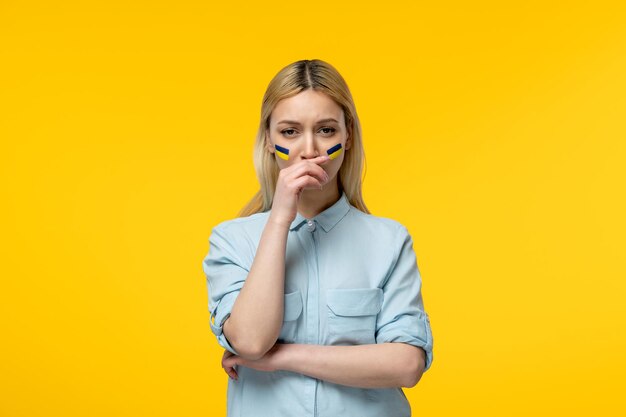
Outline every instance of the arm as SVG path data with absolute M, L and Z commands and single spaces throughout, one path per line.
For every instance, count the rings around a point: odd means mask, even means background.
M 424 372 L 428 371 L 433 361 L 433 337 L 431 329 L 429 316 L 424 309 L 424 304 L 421 290 L 422 284 L 421 274 L 417 265 L 416 255 L 413 249 L 413 240 L 407 229 L 403 225 L 398 232 L 398 245 L 396 259 L 383 283 L 383 305 L 377 317 L 376 343 L 380 344 L 389 342 L 398 343 L 403 343 L 423 349 L 426 354 Z
M 234 366 L 239 365 L 262 371 L 270 372 L 278 370 L 284 370 L 299 373 L 338 384 L 356 387 L 367 388 L 414 387 L 420 379 L 424 371 L 425 363 L 425 352 L 420 348 L 403 343 L 383 343 L 375 344 L 344 346 L 314 345 L 308 344 L 277 344 L 263 357 L 257 360 L 250 360 L 226 352 L 222 360 L 222 365 L 226 373 L 237 380 L 238 376 Z
M 293 219 L 297 214 L 297 203 L 300 193 L 306 186 L 315 188 L 328 181 L 328 176 L 318 164 L 322 164 L 330 160 L 326 154 L 318 157 L 301 161 L 281 170 L 279 174 L 271 212 L 264 228 L 254 255 L 248 257 L 247 262 L 242 262 L 240 256 L 242 248 L 249 250 L 249 241 L 237 246 L 237 236 L 233 236 L 229 239 L 224 236 L 225 230 L 215 229 L 210 241 L 212 246 L 204 262 L 204 268 L 209 286 L 209 307 L 211 311 L 211 329 L 218 338 L 219 343 L 231 353 L 253 359 L 262 357 L 274 345 L 282 330 L 284 310 L 285 257 L 289 228 Z M 281 210 L 274 210 L 277 205 Z
M 402 343 L 384 343 L 350 346 L 337 346 L 298 344 L 286 344 L 284 357 L 280 364 L 279 369 L 300 373 L 316 378 L 343 385 L 366 388 L 414 387 L 420 379 L 424 369 L 425 355 L 423 350 L 414 346 Z
M 223 328 L 225 336 L 239 355 L 251 359 L 257 359 L 263 356 L 275 343 L 280 333 L 283 321 L 284 305 L 285 252 L 289 225 L 278 224 L 270 217 L 263 231 L 258 248 L 248 275 L 232 308 L 231 314 L 224 323 Z
M 274 222 L 270 218 L 266 224 L 255 255 L 251 253 L 250 242 L 239 233 L 232 232 L 236 225 L 219 225 L 214 228 L 209 239 L 210 249 L 203 262 L 203 267 L 207 280 L 209 298 L 210 326 L 220 345 L 233 354 L 252 359 L 260 357 L 275 343 L 282 325 L 284 305 L 284 263 L 288 226 Z

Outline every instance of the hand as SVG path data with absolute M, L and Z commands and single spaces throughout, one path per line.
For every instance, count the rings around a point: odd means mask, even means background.
M 240 365 L 260 371 L 271 372 L 282 369 L 281 365 L 286 349 L 285 344 L 281 344 L 277 343 L 262 357 L 256 360 L 251 360 L 245 359 L 225 349 L 222 359 L 222 366 L 228 375 L 236 380 L 238 379 L 238 374 L 235 367 Z
M 236 365 L 228 365 L 228 367 L 225 363 L 227 359 L 232 356 L 234 356 L 238 357 L 228 350 L 224 350 L 224 353 L 222 359 L 222 366 L 225 372 L 233 379 L 237 380 L 238 378 L 238 374 L 234 366 Z
M 330 159 L 328 155 L 322 155 L 315 158 L 298 161 L 287 167 L 280 170 L 277 182 L 272 205 L 271 216 L 274 221 L 282 222 L 284 224 L 289 224 L 295 219 L 297 212 L 297 204 L 300 196 L 303 189 L 321 189 L 330 179 L 327 173 L 321 165 L 327 163 Z

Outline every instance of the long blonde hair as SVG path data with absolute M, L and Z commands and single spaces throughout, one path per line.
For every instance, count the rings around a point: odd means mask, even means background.
M 271 209 L 279 170 L 274 154 L 270 153 L 265 146 L 266 136 L 266 129 L 269 129 L 270 117 L 275 107 L 280 100 L 291 97 L 307 89 L 312 89 L 327 94 L 343 109 L 347 131 L 352 141 L 350 149 L 346 151 L 343 162 L 338 174 L 340 191 L 344 191 L 350 203 L 358 209 L 366 213 L 370 213 L 362 198 L 362 175 L 365 161 L 360 124 L 351 93 L 344 79 L 331 64 L 314 58 L 313 60 L 301 60 L 288 65 L 279 71 L 270 82 L 263 98 L 260 123 L 254 147 L 254 164 L 261 188 L 239 213 L 240 218 Z

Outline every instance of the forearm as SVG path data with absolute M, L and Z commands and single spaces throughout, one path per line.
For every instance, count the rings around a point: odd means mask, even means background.
M 280 369 L 304 374 L 316 378 L 339 384 L 356 387 L 369 388 L 413 387 L 419 380 L 423 371 L 423 351 L 415 346 L 402 343 L 382 343 L 374 344 L 347 346 L 335 346 L 300 344 L 284 344 L 285 352 L 279 365 Z
M 280 333 L 283 321 L 284 307 L 284 295 L 285 255 L 288 232 L 288 225 L 278 224 L 269 219 L 262 234 L 251 269 L 232 309 L 231 314 L 224 324 L 224 332 L 231 345 L 243 356 L 253 359 L 261 356 L 274 345 Z

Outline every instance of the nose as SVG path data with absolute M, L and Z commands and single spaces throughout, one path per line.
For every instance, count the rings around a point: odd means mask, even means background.
M 311 159 L 316 157 L 320 155 L 316 147 L 314 135 L 310 132 L 307 132 L 304 136 L 304 146 L 301 155 L 301 159 Z

